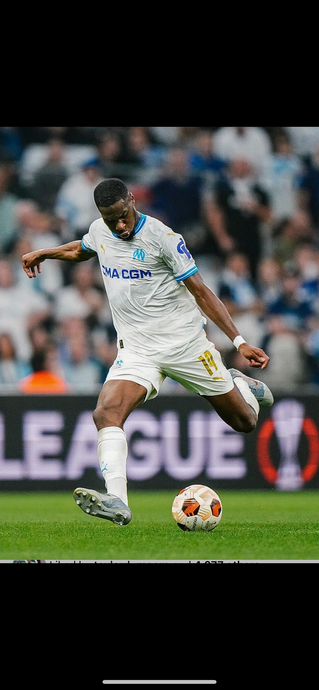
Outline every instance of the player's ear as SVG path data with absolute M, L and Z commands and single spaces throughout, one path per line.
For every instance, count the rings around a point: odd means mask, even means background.
M 129 194 L 130 198 L 132 204 L 135 204 L 135 195 L 134 197 L 133 193 L 130 192 Z

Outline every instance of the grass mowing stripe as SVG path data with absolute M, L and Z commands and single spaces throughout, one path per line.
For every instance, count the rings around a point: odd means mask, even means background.
M 250 560 L 319 560 L 319 492 L 311 491 L 284 493 L 273 491 L 219 491 L 223 505 L 223 515 L 220 525 L 211 533 L 194 533 L 182 532 L 172 520 L 171 509 L 174 492 L 144 492 L 130 491 L 130 506 L 133 512 L 133 520 L 127 527 L 119 527 L 106 521 L 87 516 L 77 508 L 70 493 L 0 493 L 0 559 L 89 560 Z

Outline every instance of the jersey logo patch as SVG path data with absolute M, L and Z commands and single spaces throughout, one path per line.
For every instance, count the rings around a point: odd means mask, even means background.
M 139 248 L 140 249 L 136 249 L 133 254 L 133 259 L 140 260 L 140 261 L 144 261 L 145 259 L 145 252 L 144 250 Z
M 181 239 L 177 246 L 177 249 L 180 254 L 184 254 L 183 253 L 187 256 L 188 259 L 192 258 L 190 253 L 186 247 L 183 239 Z

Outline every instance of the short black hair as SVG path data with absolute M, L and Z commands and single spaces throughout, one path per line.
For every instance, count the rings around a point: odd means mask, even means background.
M 94 190 L 94 199 L 97 207 L 107 207 L 111 206 L 121 199 L 126 200 L 129 193 L 128 189 L 123 181 L 117 178 L 108 178 L 99 183 Z

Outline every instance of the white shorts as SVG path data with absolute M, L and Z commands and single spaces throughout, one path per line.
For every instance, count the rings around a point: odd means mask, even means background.
M 118 350 L 117 358 L 108 373 L 106 380 L 129 380 L 138 383 L 146 388 L 147 392 L 144 400 L 152 399 L 158 395 L 160 388 L 166 377 L 170 377 L 183 385 L 187 390 L 200 395 L 212 396 L 226 393 L 233 389 L 233 381 L 229 372 L 223 363 L 220 354 L 216 349 L 213 343 L 207 340 L 204 330 L 197 338 L 181 350 L 171 353 L 158 353 L 154 356 L 134 353 L 125 347 Z

